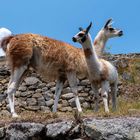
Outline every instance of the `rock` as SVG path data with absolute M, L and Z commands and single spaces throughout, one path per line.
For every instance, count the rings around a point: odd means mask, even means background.
M 79 97 L 86 97 L 90 95 L 87 93 L 79 93 Z
M 67 100 L 68 100 L 74 97 L 74 93 L 66 93 L 68 94 L 63 94 L 62 97 L 62 99 Z
M 84 109 L 90 108 L 90 104 L 88 102 L 84 102 L 82 105 Z
M 6 100 L 7 95 L 5 94 L 1 94 L 0 97 L 0 102 L 2 102 L 5 98 Z
M 56 85 L 55 82 L 51 82 L 46 85 L 46 86 L 50 88 L 54 87 Z
M 21 93 L 20 91 L 16 91 L 15 96 L 15 97 L 19 98 Z
M 2 127 L 0 129 L 0 139 L 4 138 L 5 134 L 5 129 L 6 128 Z
M 67 100 L 62 100 L 62 107 L 68 107 L 69 105 Z
M 96 140 L 134 140 L 134 136 L 136 139 L 138 135 L 139 137 L 139 132 L 138 134 L 140 127 L 140 119 L 138 118 L 134 118 L 129 117 L 125 118 L 121 118 L 103 119 L 88 119 L 84 121 L 85 132 L 90 138 L 94 138 Z
M 73 99 L 68 100 L 69 104 L 73 107 L 76 107 L 75 100 L 75 98 L 71 98 Z M 86 100 L 82 97 L 79 97 L 79 100 L 81 104 Z
M 79 92 L 83 91 L 84 87 L 85 86 L 78 86 L 77 88 L 78 92 Z
M 6 110 L 2 110 L 1 112 L 0 110 L 0 116 L 11 116 L 11 113 L 10 112 Z
M 46 83 L 40 83 L 38 86 L 39 89 L 41 89 L 45 87 L 46 87 Z M 48 88 L 47 87 L 47 89 L 48 89 Z
M 27 106 L 27 102 L 25 101 L 20 101 L 19 104 L 21 107 Z
M 6 139 L 13 140 L 26 140 L 31 139 L 36 136 L 37 137 L 42 134 L 45 128 L 46 127 L 42 124 L 36 123 L 14 123 L 10 124 L 7 128 L 6 133 Z
M 40 106 L 25 106 L 24 108 L 27 110 L 32 111 L 36 111 L 40 110 Z
M 140 140 L 140 132 L 134 132 L 132 136 L 132 139 L 135 140 Z
M 48 101 L 53 98 L 54 94 L 52 92 L 48 91 L 49 92 L 45 92 L 43 95 L 43 97 L 44 97 L 46 101 Z
M 24 92 L 20 92 L 20 96 L 23 97 L 29 97 L 27 98 L 31 97 L 34 92 L 32 91 L 26 91 Z
M 63 89 L 62 92 L 64 94 L 69 93 L 73 92 L 72 91 L 70 87 L 67 87 Z
M 35 95 L 34 93 L 32 97 L 34 98 L 38 98 L 42 97 L 42 94 L 40 93 L 35 93 Z
M 40 80 L 38 78 L 34 77 L 28 77 L 24 79 L 26 85 L 29 86 L 37 84 Z
M 48 87 L 43 87 L 42 90 L 42 92 L 44 92 L 48 91 Z
M 48 101 L 51 100 L 53 97 L 48 96 L 50 95 L 44 94 L 43 96 L 47 102 Z
M 38 89 L 38 86 L 36 85 L 32 85 L 27 88 L 30 90 L 36 91 L 34 90 Z
M 4 79 L 0 81 L 2 82 L 0 83 L 4 84 L 8 82 L 6 79 Z
M 40 106 L 45 106 L 46 105 L 44 97 L 43 96 L 37 99 L 39 107 Z
M 103 138 L 102 133 L 97 129 L 96 128 L 93 124 L 89 124 L 91 125 L 86 125 L 85 128 L 85 132 L 88 137 L 93 138 L 95 139 L 93 140 L 102 140 Z
M 63 135 L 67 133 L 72 127 L 73 121 L 65 121 L 61 122 L 50 124 L 47 125 L 46 128 L 47 129 L 46 136 L 53 138 L 61 134 L 63 134 Z
M 37 100 L 34 98 L 27 98 L 27 100 L 26 101 L 29 106 L 33 106 L 37 104 Z
M 23 86 L 20 86 L 18 89 L 19 91 L 24 92 L 27 90 L 27 87 Z
M 88 79 L 84 79 L 86 80 L 82 80 L 80 83 L 81 86 L 85 86 L 91 83 L 89 81 Z
M 49 90 L 54 93 L 56 89 L 56 87 L 53 87 Z
M 47 107 L 51 107 L 54 103 L 54 100 L 52 99 L 48 101 L 46 101 L 46 105 Z
M 50 113 L 51 112 L 50 108 L 45 106 L 41 106 L 40 108 L 42 112 L 43 111 L 45 113 Z
M 35 89 L 37 90 L 34 92 L 38 93 L 41 93 L 42 92 L 42 88 L 41 88 L 38 86 L 39 89 Z
M 72 107 L 61 107 L 59 110 L 63 112 L 68 112 L 66 111 L 71 112 L 73 110 Z
M 84 88 L 85 93 L 86 92 L 89 92 L 90 90 L 90 88 Z
M 71 106 L 72 107 L 76 107 L 75 100 L 73 97 L 72 99 L 71 99 L 68 101 Z

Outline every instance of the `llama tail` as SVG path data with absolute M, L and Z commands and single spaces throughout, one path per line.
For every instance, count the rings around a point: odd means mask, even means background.
M 4 51 L 5 53 L 7 49 L 7 45 L 13 36 L 12 37 L 12 33 L 9 29 L 5 28 L 0 28 L 0 49 L 1 47 Z

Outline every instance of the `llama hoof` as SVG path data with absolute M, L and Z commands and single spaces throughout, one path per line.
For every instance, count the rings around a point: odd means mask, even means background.
M 105 113 L 109 113 L 109 110 L 108 110 L 106 111 L 105 112 Z
M 19 114 L 18 116 L 17 113 L 13 113 L 12 116 L 12 118 L 19 118 Z
M 81 113 L 82 113 L 82 109 L 78 109 L 78 112 Z

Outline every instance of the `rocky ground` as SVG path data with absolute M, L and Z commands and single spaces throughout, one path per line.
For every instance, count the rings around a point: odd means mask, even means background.
M 24 122 L 10 123 L 10 124 L 0 128 L 0 139 L 21 140 L 29 140 L 27 139 L 34 140 L 47 140 L 45 139 L 54 140 L 140 140 L 140 118 L 127 117 L 125 118 L 113 118 L 109 119 L 97 118 L 99 119 L 88 118 L 84 119 L 79 122 L 77 122 L 73 120 L 66 120 L 45 124 L 40 123 Z

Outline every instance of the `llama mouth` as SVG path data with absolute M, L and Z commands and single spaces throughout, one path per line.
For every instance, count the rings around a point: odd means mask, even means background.
M 73 42 L 77 42 L 77 40 L 74 36 L 72 39 Z
M 123 34 L 123 31 L 120 31 L 118 35 L 119 35 L 120 38 Z

